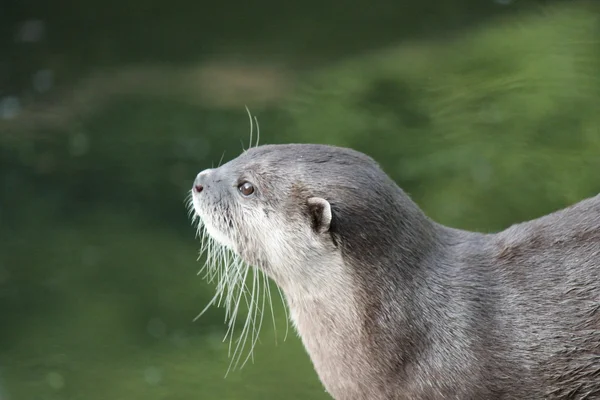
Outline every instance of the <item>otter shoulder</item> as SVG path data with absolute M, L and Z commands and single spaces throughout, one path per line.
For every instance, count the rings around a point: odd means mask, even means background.
M 532 263 L 536 265 L 552 264 L 557 265 L 571 258 L 576 258 L 584 262 L 594 255 L 598 256 L 600 252 L 600 194 L 566 208 L 533 220 L 513 225 L 505 230 L 493 235 L 493 255 L 496 261 L 502 264 L 527 264 Z

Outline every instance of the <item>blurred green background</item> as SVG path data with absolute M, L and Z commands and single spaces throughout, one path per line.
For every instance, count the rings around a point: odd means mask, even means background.
M 104 0 L 50 2 L 3 0 L 0 9 L 0 400 L 117 399 L 327 399 L 297 336 L 292 331 L 284 342 L 285 316 L 280 300 L 275 299 L 276 333 L 266 317 L 253 362 L 225 377 L 228 362 L 223 309 L 213 308 L 199 320 L 193 321 L 215 292 L 197 273 L 203 262 L 196 260 L 200 244 L 187 216 L 184 199 L 196 172 L 237 155 L 250 138 L 246 104 L 261 124 L 261 143 L 312 142 L 349 146 L 373 156 L 434 220 L 460 228 L 494 232 L 520 220 L 533 218 L 600 192 L 600 9 L 593 1 L 473 0 L 283 2 L 271 0 L 236 2 Z

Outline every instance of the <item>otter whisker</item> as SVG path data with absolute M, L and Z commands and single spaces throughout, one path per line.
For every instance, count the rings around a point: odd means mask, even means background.
M 234 311 L 234 313 L 230 316 L 229 325 L 223 341 L 226 341 L 229 336 L 228 353 L 228 357 L 231 357 L 231 351 L 233 344 L 233 336 L 235 328 L 235 324 L 237 316 L 237 307 Z M 238 290 L 243 290 L 243 287 Z
M 285 315 L 286 325 L 286 329 L 284 337 L 284 343 L 286 340 L 288 335 L 289 327 L 289 317 L 287 309 L 287 305 L 282 292 L 280 288 L 276 285 L 283 307 Z
M 268 300 L 271 312 L 273 326 L 276 345 L 277 343 L 277 333 L 273 304 L 271 293 L 271 288 L 266 273 L 262 272 L 263 278 L 264 285 L 263 288 L 264 292 L 263 296 L 268 297 Z
M 193 216 L 195 211 L 193 205 L 193 199 L 191 191 L 190 190 L 186 196 L 185 195 L 184 203 L 188 213 L 188 218 L 190 218 Z M 192 220 L 193 224 L 194 220 Z
M 217 295 L 215 295 L 209 302 L 205 307 L 193 320 L 194 321 L 195 321 L 201 317 L 213 304 L 215 301 L 217 297 Z
M 237 345 L 232 359 L 232 366 L 235 360 L 234 370 L 236 368 L 239 361 L 239 355 L 241 355 L 246 343 L 250 325 L 250 321 L 252 320 L 252 315 L 254 304 L 254 294 L 252 293 L 249 304 L 247 301 L 248 308 L 248 312 L 245 319 L 241 334 L 236 341 Z
M 235 329 L 235 324 L 237 316 L 237 308 L 232 309 L 228 304 L 226 307 L 226 319 L 228 319 L 228 327 L 225 335 L 222 342 L 225 342 L 229 336 L 229 342 L 228 356 L 232 355 L 231 354 L 231 348 L 232 344 L 231 343 L 233 339 L 233 333 Z M 233 295 L 236 289 L 235 288 L 231 289 L 228 289 L 228 297 L 234 297 Z M 243 293 L 243 288 L 237 288 L 240 298 Z
M 232 364 L 235 359 L 235 364 L 233 367 L 234 371 L 236 369 L 247 340 L 248 336 L 250 332 L 250 328 L 255 329 L 252 322 L 252 318 L 255 308 L 256 308 L 255 301 L 256 279 L 254 279 L 252 286 L 251 301 L 249 305 L 249 311 L 246 318 L 242 332 L 235 350 L 233 355 Z M 256 275 L 254 273 L 254 278 Z
M 207 250 L 208 242 L 213 240 L 211 239 L 209 235 L 202 231 L 201 227 L 200 226 L 197 230 L 197 235 L 201 236 L 201 241 L 198 259 L 197 260 L 198 262 L 201 257 Z M 203 265 L 203 266 L 198 273 L 199 274 L 201 273 L 203 269 L 207 268 L 208 262 Z
M 233 278 L 231 277 L 234 275 L 230 275 L 229 272 L 225 272 L 221 282 L 220 283 L 226 288 L 225 295 L 223 302 L 225 310 L 225 319 L 228 320 L 233 316 L 231 314 L 232 310 L 231 306 L 232 300 L 235 296 L 235 292 L 236 288 L 235 282 L 232 283 Z
M 248 305 L 250 302 L 248 298 L 250 291 L 245 283 L 247 275 L 249 269 L 243 265 L 239 265 L 235 276 L 236 280 L 231 282 L 237 289 L 240 293 L 246 305 Z M 233 296 L 231 300 L 234 300 Z
M 257 116 L 254 116 L 255 124 L 256 122 L 257 132 L 257 138 L 256 143 L 254 147 L 258 147 L 259 146 L 260 134 L 260 130 L 258 121 L 256 117 Z
M 206 257 L 207 261 L 203 269 L 206 269 L 206 273 L 204 279 L 211 283 L 212 283 L 214 277 L 215 269 L 216 269 L 213 260 L 218 260 L 218 253 L 215 253 L 215 244 L 213 240 L 209 240 L 209 245 L 206 250 Z
M 219 161 L 217 168 L 220 167 L 225 153 L 227 151 L 223 151 L 222 155 Z
M 253 125 L 252 116 L 249 109 L 245 104 L 245 106 L 246 110 L 249 117 L 250 123 L 250 133 L 249 144 L 249 148 L 252 148 L 253 127 Z M 246 151 L 245 149 L 242 151 Z
M 250 338 L 250 344 L 251 346 L 248 355 L 247 359 L 242 363 L 241 367 L 242 369 L 249 356 L 254 362 L 253 352 L 254 346 L 258 338 L 258 334 L 262 323 L 262 313 L 258 307 L 258 303 L 260 296 L 260 281 L 258 278 L 258 273 L 256 268 L 252 267 L 253 275 L 253 285 L 252 289 L 253 307 L 250 316 L 252 317 L 250 322 L 252 326 L 252 335 Z M 259 314 L 261 314 L 261 318 L 259 321 L 259 325 L 257 328 L 256 321 Z M 254 300 L 255 294 L 256 296 L 256 300 Z M 246 336 L 245 341 L 246 343 L 247 338 Z
M 227 282 L 227 276 L 228 268 L 226 267 L 224 268 L 220 268 L 216 271 L 218 271 L 218 280 L 220 286 L 224 283 L 222 282 Z M 229 264 L 230 253 L 225 251 L 222 247 L 220 255 L 222 260 L 222 265 L 226 266 L 230 265 Z M 224 290 L 222 290 L 220 294 L 218 305 L 220 308 L 223 297 Z M 227 315 L 226 313 L 226 317 L 227 319 Z
M 226 340 L 228 335 L 233 333 L 235 323 L 239 309 L 239 305 L 241 301 L 242 296 L 246 304 L 249 304 L 248 297 L 248 289 L 238 281 L 232 282 L 231 279 L 228 283 L 229 288 L 225 306 L 226 310 L 227 318 L 230 318 L 229 329 L 225 336 L 224 341 Z M 237 297 L 238 300 L 235 302 L 236 306 L 232 309 L 231 306 L 233 299 Z M 235 295 L 237 292 L 237 296 Z
M 251 347 L 248 355 L 240 367 L 243 368 L 246 363 L 251 357 L 254 362 L 254 349 L 259 339 L 259 335 L 262 325 L 264 317 L 264 313 L 266 297 L 263 292 L 262 301 L 262 305 L 260 311 L 255 305 L 254 320 L 253 325 L 256 326 L 256 319 L 260 312 L 260 316 L 258 326 L 254 332 L 255 334 L 252 342 L 251 343 Z M 257 301 L 260 296 L 260 285 L 261 281 L 259 277 L 264 276 L 257 268 L 253 268 L 257 287 Z M 263 284 L 266 284 L 266 283 L 263 279 Z M 265 290 L 263 285 L 263 291 Z
M 236 259 L 234 263 L 231 265 L 233 268 L 231 272 L 233 272 L 230 276 L 226 281 L 229 289 L 227 298 L 226 299 L 226 307 L 231 314 L 232 308 L 232 304 L 235 304 L 232 315 L 230 314 L 234 319 L 236 315 L 242 296 L 246 296 L 247 289 L 243 282 L 245 278 L 245 270 L 243 265 L 240 261 Z
M 234 260 L 232 262 L 226 270 L 226 277 L 223 278 L 229 287 L 233 288 L 228 293 L 225 300 L 225 304 L 228 311 L 231 310 L 231 306 L 234 296 L 235 292 L 235 288 L 239 286 L 240 288 L 245 289 L 241 282 L 243 274 L 243 265 L 238 258 L 234 256 Z
M 193 194 L 191 190 L 190 190 L 186 196 L 185 202 L 188 213 L 188 218 L 192 219 L 191 220 L 190 222 L 192 226 L 193 226 L 199 222 L 199 216 L 196 214 L 193 201 Z
M 240 293 L 237 300 L 233 315 L 233 322 L 234 320 L 235 321 L 243 293 L 243 290 L 240 290 Z M 247 279 L 248 268 L 245 268 L 243 280 L 245 283 L 246 277 Z M 239 347 L 239 340 L 235 350 L 234 351 L 234 358 L 237 351 Z M 227 371 L 226 376 L 228 374 L 234 359 L 232 359 L 229 367 Z M 244 332 L 245 331 L 242 331 L 242 336 Z

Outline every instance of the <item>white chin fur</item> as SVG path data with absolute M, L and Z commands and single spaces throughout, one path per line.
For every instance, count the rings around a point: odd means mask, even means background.
M 222 245 L 230 249 L 231 250 L 235 250 L 235 249 L 232 243 L 228 237 L 213 227 L 208 221 L 204 220 L 203 221 L 203 222 L 209 235 L 217 242 Z
M 230 249 L 231 250 L 235 250 L 232 241 L 224 234 L 220 231 L 214 227 L 209 218 L 205 217 L 205 215 L 202 211 L 202 207 L 201 206 L 196 198 L 194 198 L 194 208 L 196 213 L 202 222 L 206 229 L 208 233 L 217 243 Z

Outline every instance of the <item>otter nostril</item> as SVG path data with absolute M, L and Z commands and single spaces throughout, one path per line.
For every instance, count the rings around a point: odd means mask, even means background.
M 194 180 L 193 185 L 193 191 L 198 194 L 202 192 L 206 186 L 207 185 L 203 185 L 208 182 L 206 180 L 211 170 L 209 169 L 210 170 L 205 170 L 198 173 Z

